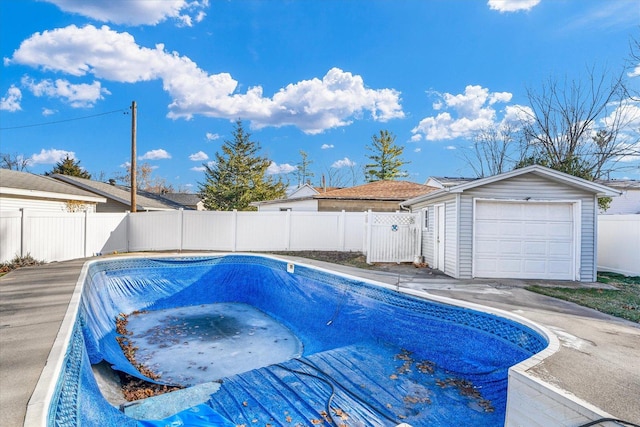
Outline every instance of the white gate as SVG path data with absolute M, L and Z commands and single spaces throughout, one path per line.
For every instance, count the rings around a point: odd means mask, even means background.
M 367 218 L 367 263 L 380 262 L 413 262 L 416 256 L 420 255 L 421 243 L 420 213 L 382 213 L 369 211 Z

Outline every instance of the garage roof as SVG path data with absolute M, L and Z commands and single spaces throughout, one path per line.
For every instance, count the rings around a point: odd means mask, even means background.
M 563 183 L 570 186 L 579 188 L 589 192 L 593 193 L 599 197 L 608 197 L 619 196 L 621 192 L 601 184 L 580 178 L 539 165 L 532 165 L 523 168 L 517 169 L 504 173 L 466 182 L 450 187 L 442 189 L 404 201 L 400 206 L 409 206 L 432 199 L 437 198 L 447 193 L 461 193 L 470 189 L 515 177 L 527 174 L 533 174 L 545 177 L 554 181 Z

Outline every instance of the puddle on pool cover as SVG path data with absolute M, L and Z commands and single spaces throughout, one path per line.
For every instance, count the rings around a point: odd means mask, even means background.
M 159 382 L 188 386 L 211 381 L 288 360 L 302 355 L 303 347 L 298 338 L 287 328 L 263 312 L 249 305 L 238 303 L 217 303 L 211 304 L 137 313 L 129 316 L 127 326 L 132 344 L 137 347 L 136 360 L 160 375 Z

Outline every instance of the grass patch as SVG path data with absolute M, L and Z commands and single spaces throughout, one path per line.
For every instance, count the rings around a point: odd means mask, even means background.
M 576 303 L 580 305 L 595 309 L 601 312 L 635 322 L 640 324 L 640 276 L 630 277 L 614 273 L 598 273 L 598 282 L 609 284 L 617 289 L 578 289 L 557 287 L 531 286 L 525 288 L 530 291 Z

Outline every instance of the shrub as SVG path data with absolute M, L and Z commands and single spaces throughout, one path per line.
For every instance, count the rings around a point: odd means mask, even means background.
M 6 273 L 21 267 L 26 267 L 30 266 L 41 265 L 46 261 L 38 260 L 32 257 L 30 253 L 28 253 L 24 256 L 17 255 L 10 261 L 0 264 L 0 274 Z

